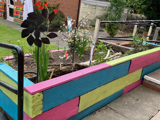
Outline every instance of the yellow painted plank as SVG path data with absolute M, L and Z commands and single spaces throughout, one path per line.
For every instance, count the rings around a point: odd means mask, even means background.
M 152 53 L 159 51 L 160 51 L 160 47 L 159 47 L 145 51 L 134 54 L 120 58 L 112 61 L 106 62 L 108 64 L 112 66 L 114 66 L 121 63 L 131 60 L 138 57 L 146 55 Z
M 127 86 L 139 80 L 140 80 L 141 75 L 142 71 L 142 69 L 140 69 L 132 73 L 111 82 L 100 87 L 81 96 L 80 95 L 80 99 L 79 112 L 80 112 L 91 106 L 100 101 L 117 92 Z
M 0 80 L 16 88 L 17 88 L 17 84 L 3 73 L 0 71 Z
M 23 103 L 24 107 L 24 112 L 26 113 L 32 118 L 42 113 L 43 105 L 43 95 L 41 91 L 41 93 L 33 94 L 35 95 L 30 95 L 28 92 L 24 91 L 24 105 Z M 6 94 L 16 105 L 18 101 L 17 95 L 13 93 L 5 88 L 1 86 L 0 89 L 1 90 L 2 90 L 4 94 Z

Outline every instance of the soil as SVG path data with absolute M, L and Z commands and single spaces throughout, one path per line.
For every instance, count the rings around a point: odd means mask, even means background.
M 63 57 L 65 55 L 65 51 L 62 51 L 51 53 L 49 60 L 48 72 L 52 72 L 54 69 L 54 73 L 52 77 L 50 78 L 52 78 L 62 75 L 75 71 L 86 68 L 87 67 L 89 66 L 80 65 L 77 63 L 86 62 L 84 61 L 89 61 L 90 57 L 90 50 L 86 51 L 85 52 L 81 60 L 77 54 L 74 54 L 74 64 L 72 64 L 72 59 L 73 55 L 72 55 L 73 53 L 72 52 L 68 50 L 67 52 L 69 56 L 69 59 L 66 60 L 65 58 L 61 60 L 59 56 Z M 33 56 L 28 56 L 30 57 L 24 57 L 24 72 L 33 71 L 31 72 L 36 72 L 37 70 L 36 63 L 32 57 Z M 9 62 L 13 64 L 14 65 L 10 67 L 13 67 L 16 71 L 17 69 L 17 61 L 16 63 L 14 59 L 9 59 L 11 60 L 6 60 Z M 32 74 L 28 75 L 25 77 L 32 77 Z

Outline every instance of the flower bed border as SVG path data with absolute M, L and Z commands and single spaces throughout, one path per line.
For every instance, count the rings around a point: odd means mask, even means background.
M 77 71 L 49 80 L 43 82 L 28 86 L 24 88 L 25 92 L 24 97 L 24 104 L 28 104 L 29 107 L 25 111 L 24 120 L 40 120 L 44 118 L 47 120 L 51 119 L 56 120 L 62 119 L 77 120 L 81 119 L 90 114 L 96 110 L 111 102 L 119 97 L 124 94 L 125 94 L 141 84 L 143 77 L 147 74 L 159 68 L 160 64 L 160 47 L 131 55 L 124 57 L 105 63 L 104 63 Z M 9 96 L 5 93 L 10 99 L 15 99 L 15 96 Z M 11 101 L 12 103 L 16 105 L 15 101 Z M 10 115 L 13 113 L 6 112 Z

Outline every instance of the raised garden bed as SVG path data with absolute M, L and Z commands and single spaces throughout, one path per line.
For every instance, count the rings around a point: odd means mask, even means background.
M 24 81 L 24 120 L 58 120 L 62 119 L 63 120 L 69 119 L 70 120 L 79 120 L 90 114 L 96 110 L 109 103 L 138 86 L 141 85 L 142 80 L 145 75 L 159 68 L 160 66 L 160 47 L 152 49 L 124 57 L 108 62 L 104 63 L 77 71 L 58 77 L 42 82 L 35 84 L 25 78 Z M 17 96 L 13 93 L 2 87 L 1 86 L 0 97 L 0 105 L 13 119 L 17 120 Z M 8 84 L 17 88 L 17 72 L 10 67 L 4 63 L 0 63 L 0 74 L 2 82 L 7 80 Z

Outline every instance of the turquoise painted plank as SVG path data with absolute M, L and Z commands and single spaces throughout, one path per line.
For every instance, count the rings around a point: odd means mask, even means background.
M 97 110 L 106 105 L 115 100 L 121 96 L 122 96 L 123 92 L 123 89 L 119 91 L 110 96 L 103 100 L 99 102 L 88 108 L 74 116 L 73 116 L 67 120 L 80 120 L 92 113 Z
M 101 86 L 110 82 L 123 76 L 127 75 L 129 69 L 130 63 L 130 61 L 127 61 L 127 62 L 111 67 L 85 76 L 75 80 L 69 82 L 52 88 L 47 90 L 43 91 L 43 112 L 44 112 L 50 109 L 68 101 L 84 94 L 88 92 Z
M 12 80 L 16 83 L 18 83 L 18 72 L 16 71 L 5 63 L 0 63 L 0 71 L 2 72 Z M 24 87 L 26 87 L 35 84 L 29 80 L 28 79 L 24 77 Z
M 155 63 L 143 68 L 141 79 L 145 76 L 143 75 L 146 75 L 160 68 L 160 61 L 159 61 Z
M 17 115 L 18 117 L 17 110 L 17 105 L 8 97 L 0 90 L 0 105 L 2 109 L 3 107 L 3 110 L 7 112 L 7 114 L 11 116 L 14 120 L 17 120 L 18 119 Z

